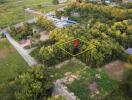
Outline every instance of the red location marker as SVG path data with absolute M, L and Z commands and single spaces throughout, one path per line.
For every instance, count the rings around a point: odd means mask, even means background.
M 74 47 L 77 47 L 79 42 L 79 40 L 77 39 L 73 41 Z

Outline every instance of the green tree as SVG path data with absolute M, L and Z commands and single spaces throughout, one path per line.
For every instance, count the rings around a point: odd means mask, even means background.
M 132 65 L 127 65 L 124 72 L 124 76 L 123 85 L 124 91 L 127 96 L 131 96 L 132 92 Z
M 16 88 L 17 88 L 15 92 L 16 99 L 19 100 L 41 100 L 45 98 L 46 99 L 49 94 L 48 93 L 49 89 L 51 89 L 53 85 L 52 83 L 52 79 L 49 73 L 49 70 L 45 67 L 39 66 L 35 66 L 31 68 L 29 68 L 27 72 L 23 73 L 16 78 L 15 80 Z
M 0 3 L 5 3 L 7 1 L 5 0 L 0 0 Z
M 59 1 L 57 0 L 52 0 L 52 3 L 56 5 L 57 4 L 59 4 Z
M 57 96 L 53 97 L 47 99 L 49 100 L 66 100 L 64 97 L 60 96 Z
M 38 26 L 45 30 L 49 32 L 50 31 L 52 31 L 55 27 L 51 21 L 46 18 L 42 17 L 40 17 L 39 19 L 38 17 L 37 24 Z

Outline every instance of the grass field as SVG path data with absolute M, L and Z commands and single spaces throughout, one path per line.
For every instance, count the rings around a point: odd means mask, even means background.
M 24 9 L 26 8 L 30 8 L 38 10 L 42 10 L 43 12 L 47 12 L 51 10 L 56 10 L 54 9 L 60 5 L 54 5 L 52 4 L 52 0 L 6 0 L 6 2 L 2 4 L 0 4 L 0 27 L 7 27 L 7 26 L 21 22 L 33 17 L 32 15 L 25 13 Z
M 72 83 L 67 85 L 69 91 L 71 91 L 78 97 L 79 97 L 80 100 L 104 100 L 105 97 L 110 94 L 113 90 L 118 88 L 118 82 L 115 80 L 110 79 L 106 72 L 103 68 L 99 68 L 95 69 L 94 68 L 86 67 L 80 63 L 72 61 L 68 61 L 70 62 L 64 64 L 64 65 L 61 66 L 61 68 L 55 68 L 52 73 L 54 73 L 54 79 L 59 79 L 65 77 L 65 73 L 70 72 L 73 74 L 75 74 L 79 73 L 79 75 L 78 79 L 73 81 Z M 89 88 L 89 85 L 95 82 L 96 82 L 97 86 L 97 90 L 100 92 L 97 94 L 92 94 L 92 93 Z M 100 78 L 97 78 L 97 76 L 100 76 Z
M 75 93 L 76 96 L 79 97 L 80 100 L 105 100 L 104 98 L 111 93 L 114 89 L 118 88 L 118 82 L 115 80 L 110 79 L 107 74 L 104 70 L 105 69 L 97 69 L 87 68 L 86 70 L 81 72 L 80 77 L 78 80 L 76 80 L 72 83 L 68 85 L 69 90 L 70 90 Z M 97 88 L 98 94 L 97 92 L 93 93 L 90 91 L 89 86 L 91 84 L 92 84 L 95 83 L 97 84 Z M 97 76 L 100 76 L 100 78 L 95 77 Z
M 9 99 L 8 96 L 9 94 L 10 96 L 11 90 L 9 93 L 8 89 L 3 89 L 3 87 L 1 86 L 6 85 L 7 82 L 13 78 L 19 73 L 25 70 L 27 70 L 25 69 L 29 66 L 27 64 L 16 51 L 7 41 L 5 38 L 4 40 L 0 40 L 0 100 L 9 100 L 12 98 Z
M 80 72 L 83 68 L 84 70 L 84 66 L 83 66 L 79 63 L 73 61 L 69 61 L 69 62 L 63 65 L 62 66 L 61 68 L 57 68 L 53 69 L 53 72 L 55 76 L 54 75 L 54 79 L 59 79 L 65 77 L 65 73 L 68 72 L 75 73 Z

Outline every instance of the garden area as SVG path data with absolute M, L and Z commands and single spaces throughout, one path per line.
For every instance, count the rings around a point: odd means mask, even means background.
M 68 86 L 69 90 L 73 92 L 73 94 L 74 92 L 76 96 L 79 96 L 77 97 L 81 99 L 79 100 L 86 100 L 90 99 L 91 100 L 95 100 L 99 99 L 101 100 L 105 100 L 104 98 L 108 96 L 106 95 L 109 95 L 112 91 L 118 87 L 117 81 L 115 80 L 110 79 L 104 69 L 100 68 L 101 69 L 94 69 L 88 68 L 84 70 L 80 73 L 80 74 L 79 78 L 70 84 L 68 84 Z
M 19 42 L 21 46 L 27 49 L 32 48 L 38 45 L 41 45 L 44 41 L 48 39 L 48 35 L 50 31 L 54 29 L 55 27 L 51 21 L 46 19 L 47 18 L 38 17 L 37 22 L 33 23 L 26 23 L 28 22 L 23 23 L 23 25 L 18 27 L 12 26 L 9 31 L 12 37 Z

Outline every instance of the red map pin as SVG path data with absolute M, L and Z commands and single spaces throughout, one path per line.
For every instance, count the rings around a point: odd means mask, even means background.
M 79 42 L 79 40 L 77 39 L 73 41 L 74 47 L 77 47 Z

